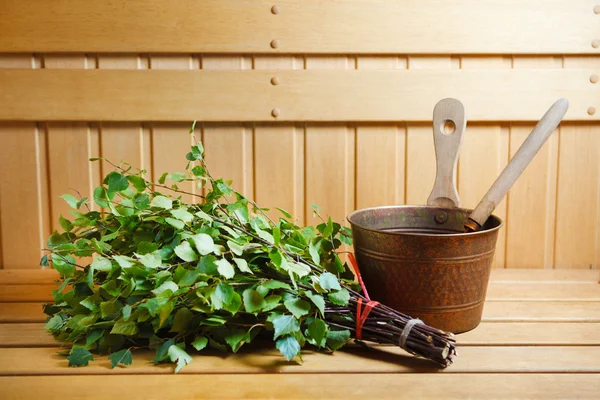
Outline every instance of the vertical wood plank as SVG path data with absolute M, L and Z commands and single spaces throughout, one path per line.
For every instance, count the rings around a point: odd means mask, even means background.
M 468 123 L 463 139 L 458 167 L 458 189 L 463 207 L 472 209 L 476 207 L 478 203 L 507 164 L 508 156 L 509 133 L 507 125 L 495 124 Z M 507 57 L 483 57 L 467 56 L 461 58 L 461 69 L 499 69 L 511 67 L 511 60 Z M 506 230 L 504 226 L 499 232 L 493 264 L 495 268 L 505 268 Z M 506 200 L 502 200 L 493 214 L 506 221 Z M 466 104 L 466 117 L 469 118 L 469 108 Z
M 151 167 L 154 182 L 165 172 L 173 172 L 178 171 L 183 172 L 187 162 L 185 155 L 188 153 L 193 142 L 192 137 L 189 133 L 189 130 L 193 121 L 182 123 L 156 123 L 151 126 Z M 163 69 L 180 70 L 199 69 L 199 62 L 198 58 L 188 55 L 152 55 L 150 58 L 150 69 Z M 181 182 L 178 185 L 181 190 L 196 194 L 200 191 L 192 182 Z M 183 201 L 190 203 L 198 202 L 198 198 L 192 195 L 182 195 Z M 201 140 L 201 128 L 195 133 L 198 140 Z
M 362 125 L 357 125 L 356 154 L 356 207 L 361 208 L 384 205 L 403 204 L 405 199 L 405 161 L 406 128 L 405 124 L 395 125 Z M 357 60 L 357 69 L 385 70 L 406 69 L 407 61 L 406 57 L 388 56 L 359 56 Z
M 253 167 L 254 169 L 253 126 L 241 124 L 208 124 L 204 126 L 203 139 L 207 155 L 206 160 L 212 175 L 216 178 L 222 178 L 226 180 L 233 180 L 233 186 L 235 190 L 239 191 L 247 197 L 255 199 Z M 249 57 L 235 56 L 221 56 L 208 55 L 201 57 L 202 69 L 213 70 L 252 69 L 252 61 Z M 265 114 L 269 114 L 271 110 L 265 110 Z M 265 89 L 269 83 L 265 81 Z
M 78 197 L 78 192 L 84 197 L 92 198 L 93 188 L 100 184 L 99 170 L 96 163 L 90 163 L 89 158 L 98 156 L 99 142 L 98 131 L 85 123 L 53 122 L 45 125 L 48 143 L 48 177 L 50 184 L 50 205 L 51 209 L 50 224 L 52 230 L 60 230 L 58 219 L 60 215 L 71 218 L 70 208 L 59 196 L 68 193 Z M 44 69 L 87 69 L 96 67 L 95 59 L 89 59 L 84 55 L 67 55 L 53 54 L 44 56 Z M 93 201 L 89 201 L 90 206 L 94 206 Z
M 556 197 L 556 183 L 558 132 L 554 132 L 509 192 L 507 198 L 507 242 L 506 263 L 508 268 L 552 268 L 553 263 L 552 254 L 554 231 Z M 513 58 L 513 68 L 527 68 L 531 69 L 562 68 L 562 60 L 558 57 L 519 56 Z M 510 133 L 510 156 L 512 157 L 536 124 L 531 123 L 523 124 L 511 124 Z
M 42 250 L 49 233 L 48 222 L 48 199 L 45 131 L 39 130 L 36 123 L 17 123 L 7 122 L 0 125 L 0 185 L 0 267 L 7 269 L 19 268 L 38 268 Z M 0 55 L 0 68 L 38 68 L 36 60 L 29 54 L 21 55 Z
M 600 268 L 600 142 L 600 124 L 568 123 L 560 125 L 560 138 L 556 219 L 555 268 Z M 564 68 L 594 68 L 596 72 L 600 70 L 600 57 L 590 57 L 565 56 L 564 61 Z M 589 104 L 597 108 L 600 104 Z
M 255 126 L 254 147 L 255 162 L 254 166 L 255 192 L 256 203 L 263 207 L 270 208 L 269 214 L 273 218 L 278 218 L 281 214 L 273 207 L 278 207 L 290 212 L 298 223 L 304 224 L 304 125 L 300 124 L 284 123 L 286 124 L 266 125 L 262 124 Z M 257 56 L 254 60 L 254 69 L 273 70 L 273 77 L 277 77 L 277 70 L 304 69 L 304 61 L 301 57 L 283 56 Z M 277 91 L 286 82 L 280 81 L 278 85 L 268 84 L 266 90 Z M 273 104 L 272 108 L 279 108 L 277 104 Z M 281 110 L 283 114 L 287 110 Z
M 143 143 L 149 139 L 149 130 L 138 123 L 107 122 L 100 125 L 100 151 L 102 156 L 117 165 L 122 161 L 131 164 L 133 168 L 147 169 L 149 166 L 149 156 L 143 151 L 149 147 Z M 98 56 L 98 68 L 103 69 L 148 69 L 148 58 L 137 55 L 115 55 L 110 54 Z M 102 174 L 104 175 L 114 168 L 108 164 L 103 162 L 103 167 Z
M 436 162 L 431 123 L 408 123 L 406 133 L 407 137 L 406 144 L 406 203 L 416 205 L 425 205 L 432 189 L 435 177 Z M 408 59 L 408 69 L 439 69 L 458 68 L 459 64 L 456 59 L 446 56 L 410 56 Z
M 335 220 L 343 223 L 347 214 L 355 208 L 355 127 L 347 125 L 308 124 L 306 130 L 306 215 L 307 223 L 312 224 L 320 222 L 312 216 L 311 204 L 317 204 L 321 209 L 320 213 L 324 219 L 330 216 Z M 311 56 L 306 59 L 306 69 L 355 69 L 355 58 L 339 56 Z

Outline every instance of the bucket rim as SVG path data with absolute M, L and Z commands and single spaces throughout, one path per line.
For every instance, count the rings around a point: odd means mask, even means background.
M 464 211 L 468 215 L 474 210 L 463 208 L 451 208 L 434 206 L 420 205 L 391 205 L 387 206 L 381 206 L 369 207 L 356 210 L 347 215 L 346 219 L 353 227 L 355 226 L 363 230 L 369 231 L 391 236 L 402 236 L 406 235 L 410 236 L 429 237 L 467 237 L 493 233 L 503 227 L 504 221 L 494 213 L 488 218 L 493 218 L 498 222 L 497 226 L 488 229 L 484 229 L 474 232 L 468 232 L 446 233 L 442 235 L 434 233 L 402 232 L 387 231 L 370 227 L 360 224 L 352 220 L 352 217 L 358 214 L 373 210 L 388 209 L 416 209 L 414 208 L 444 211 Z

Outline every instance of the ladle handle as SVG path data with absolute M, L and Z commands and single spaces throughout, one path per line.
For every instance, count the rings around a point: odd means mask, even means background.
M 479 229 L 485 222 L 499 203 L 546 141 L 559 124 L 566 113 L 569 105 L 567 100 L 563 98 L 555 102 L 544 115 L 529 135 L 505 168 L 471 214 L 465 226 L 468 231 L 474 231 Z
M 460 147 L 466 124 L 465 109 L 461 102 L 456 99 L 450 98 L 446 98 L 439 101 L 434 108 L 433 117 L 433 133 L 436 157 L 436 176 L 434 186 L 430 195 L 427 201 L 427 205 L 452 208 L 460 207 L 460 199 L 456 187 L 456 170 Z

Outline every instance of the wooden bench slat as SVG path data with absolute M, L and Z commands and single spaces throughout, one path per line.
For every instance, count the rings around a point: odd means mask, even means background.
M 549 323 L 544 322 L 506 323 L 483 323 L 474 330 L 458 335 L 457 340 L 460 346 L 537 345 L 600 345 L 600 323 L 571 323 L 567 322 Z M 56 347 L 60 345 L 50 334 L 46 332 L 42 323 L 14 323 L 12 324 L 0 324 L 0 348 L 5 347 Z
M 52 302 L 53 300 L 52 291 L 59 287 L 55 284 L 32 284 L 28 285 L 0 285 L 0 302 Z
M 596 399 L 600 388 L 600 377 L 596 374 L 523 374 L 507 376 L 503 374 L 442 374 L 434 376 L 427 374 L 373 374 L 289 375 L 257 374 L 192 376 L 187 375 L 136 376 L 134 385 L 131 376 L 80 376 L 76 379 L 66 376 L 0 377 L 0 393 L 4 393 L 4 397 L 36 400 L 50 393 L 56 398 L 67 399 L 79 399 L 85 392 L 85 398 L 90 400 L 112 398 L 140 399 L 157 398 L 164 400 L 178 400 L 186 398 L 201 399 L 308 399 L 404 399 L 449 399 L 482 398 L 507 399 L 524 398 L 563 399 L 567 398 Z M 100 386 L 102 390 L 89 390 Z
M 598 302 L 556 301 L 487 301 L 484 307 L 482 321 L 489 322 L 523 322 L 527 321 L 534 322 L 556 322 L 560 321 L 567 322 L 600 322 L 600 305 Z
M 530 301 L 554 301 L 558 300 L 565 301 L 600 301 L 600 284 L 593 282 L 515 282 L 501 282 L 491 281 L 488 287 L 487 296 L 487 301 L 525 300 Z
M 41 303 L 36 302 L 30 303 L 10 302 L 12 303 L 0 303 L 0 323 L 14 323 L 37 322 L 45 322 L 46 316 L 43 312 Z
M 38 267 L 34 269 L 4 269 L 0 270 L 0 285 L 48 284 L 52 283 L 60 277 L 57 271 L 51 268 L 40 268 Z
M 461 373 L 465 372 L 516 373 L 520 372 L 559 373 L 600 373 L 600 346 L 538 346 L 462 347 L 459 351 L 460 355 L 453 366 L 440 371 L 429 361 L 411 356 L 398 347 L 380 346 L 375 348 L 365 349 L 356 347 L 337 352 L 333 355 L 308 351 L 303 353 L 304 363 L 286 362 L 278 351 L 270 348 L 258 351 L 246 348 L 233 355 L 208 351 L 202 355 L 194 355 L 194 361 L 181 372 L 188 374 L 289 373 L 402 373 L 425 372 Z M 88 367 L 75 369 L 67 367 L 68 363 L 65 357 L 57 354 L 57 348 L 7 348 L 0 351 L 0 376 L 13 375 L 68 375 L 79 374 L 88 375 L 111 374 L 171 374 L 174 368 L 169 365 L 155 366 L 151 364 L 155 353 L 151 351 L 138 351 L 134 353 L 133 364 L 126 368 L 111 369 L 106 356 L 99 356 Z

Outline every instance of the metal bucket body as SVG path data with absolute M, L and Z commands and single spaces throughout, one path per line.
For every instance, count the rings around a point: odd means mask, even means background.
M 480 322 L 499 228 L 503 223 L 497 216 L 491 216 L 480 232 L 464 233 L 464 224 L 471 210 L 421 206 L 390 206 L 364 209 L 353 212 L 347 217 L 352 227 L 355 253 L 363 279 L 374 299 L 442 330 L 457 333 L 468 331 L 476 327 Z

